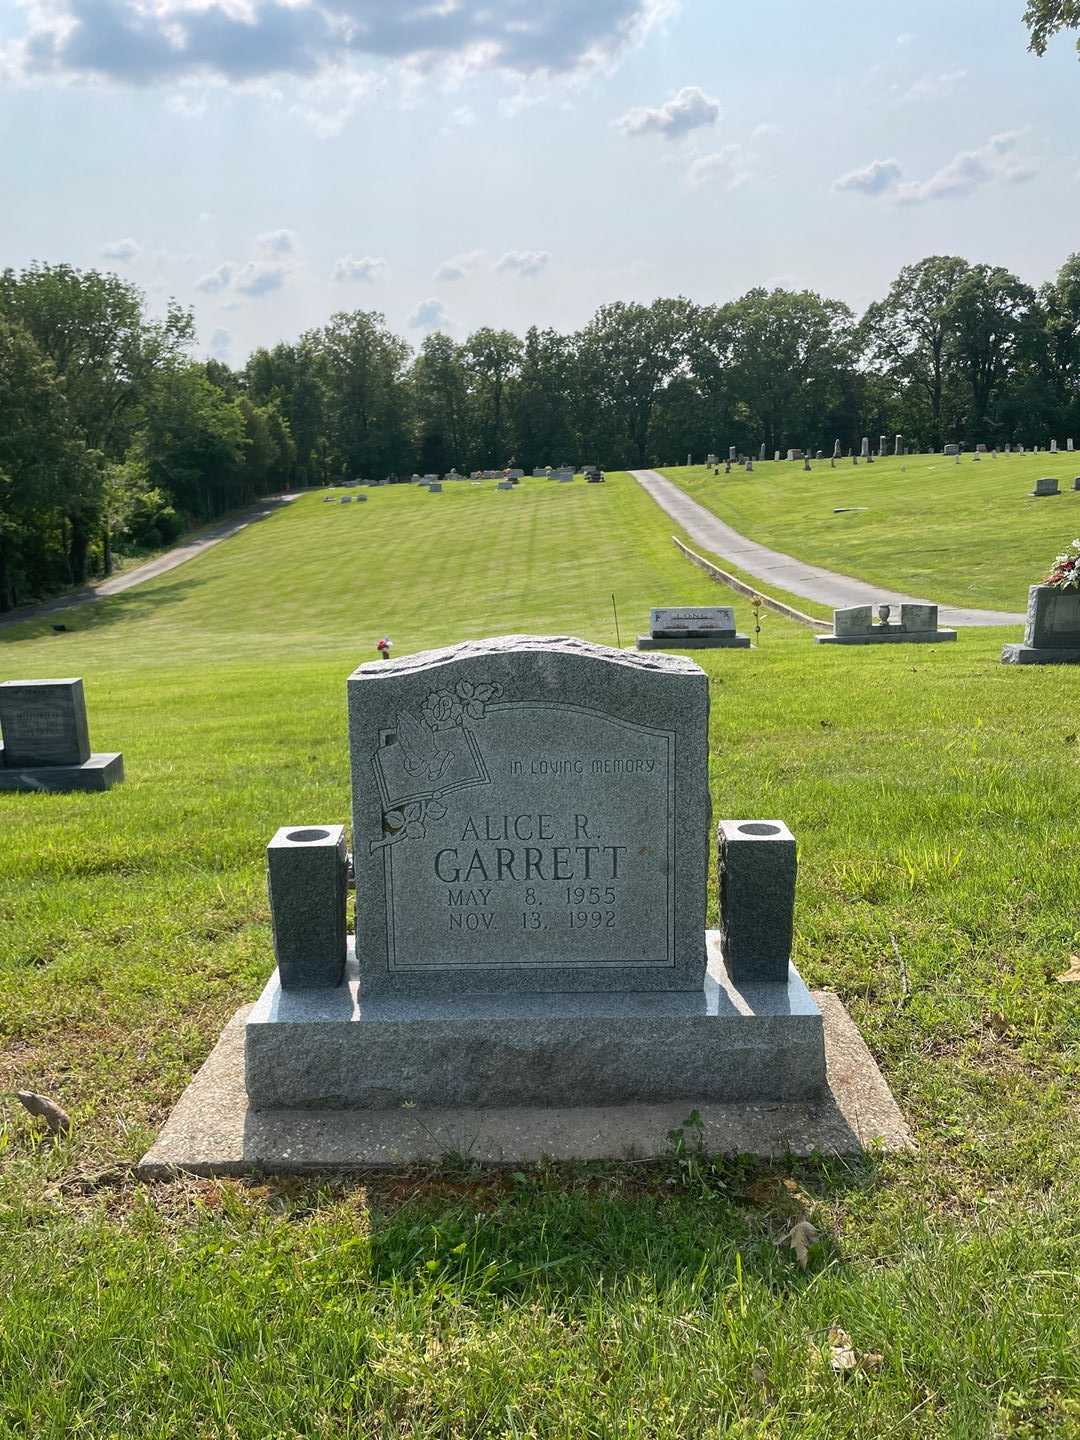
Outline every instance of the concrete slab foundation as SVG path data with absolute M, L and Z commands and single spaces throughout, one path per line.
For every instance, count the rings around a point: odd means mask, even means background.
M 822 1015 L 827 1074 L 825 1095 L 813 1103 L 742 1104 L 668 1103 L 567 1107 L 402 1107 L 384 1110 L 252 1110 L 244 1086 L 244 1033 L 250 1006 L 239 1009 L 137 1169 L 141 1179 L 167 1180 L 179 1172 L 207 1176 L 358 1170 L 436 1163 L 450 1153 L 486 1165 L 528 1164 L 542 1160 L 649 1159 L 670 1153 L 669 1131 L 683 1123 L 692 1107 L 702 1115 L 702 1142 L 708 1152 L 778 1157 L 788 1154 L 858 1154 L 873 1146 L 896 1150 L 912 1148 L 914 1141 L 881 1073 L 838 997 L 830 992 L 812 992 Z
M 1059 664 L 1080 664 L 1080 648 L 1057 648 L 1028 646 L 1022 643 L 1012 643 L 1004 645 L 1001 658 L 1003 663 L 1026 665 Z
M 859 645 L 889 643 L 934 643 L 956 641 L 957 631 L 950 629 L 939 629 L 935 631 L 902 631 L 898 629 L 878 630 L 876 626 L 873 632 L 861 634 L 839 635 L 828 633 L 814 636 L 815 642 L 819 644 L 850 645 Z
M 671 637 L 654 637 L 650 635 L 641 635 L 637 637 L 637 649 L 662 651 L 670 650 L 727 648 L 751 648 L 751 640 L 746 634 L 737 634 L 731 636 Z
M 106 752 L 91 754 L 88 760 L 79 765 L 55 765 L 36 767 L 5 767 L 2 762 L 2 748 L 0 748 L 0 792 L 39 792 L 105 791 L 124 779 L 122 754 Z

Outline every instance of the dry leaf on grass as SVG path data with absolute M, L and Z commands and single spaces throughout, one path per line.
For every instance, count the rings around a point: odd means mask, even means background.
M 819 1238 L 815 1228 L 809 1221 L 803 1220 L 796 1223 L 782 1239 L 780 1243 L 788 1245 L 794 1252 L 799 1267 L 803 1270 L 807 1269 L 809 1247 Z
M 1071 954 L 1069 958 L 1070 962 L 1069 967 L 1061 974 L 1055 977 L 1058 983 L 1080 983 L 1080 955 L 1076 954 Z
M 858 1365 L 858 1358 L 849 1335 L 841 1329 L 835 1328 L 829 1330 L 828 1338 L 830 1351 L 829 1358 L 830 1367 L 835 1373 L 846 1374 L 856 1369 Z
M 70 1118 L 58 1104 L 47 1097 L 34 1092 L 16 1091 L 15 1096 L 30 1114 L 44 1119 L 48 1130 L 53 1134 L 66 1134 L 71 1128 Z

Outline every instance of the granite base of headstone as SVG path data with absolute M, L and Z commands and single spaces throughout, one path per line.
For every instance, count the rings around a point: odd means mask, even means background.
M 1058 479 L 1051 477 L 1036 478 L 1034 491 L 1028 493 L 1033 497 L 1044 497 L 1055 496 L 1060 494 Z
M 122 754 L 118 752 L 93 753 L 90 746 L 84 689 L 81 678 L 0 681 L 0 792 L 37 792 L 105 791 L 124 779 Z
M 957 631 L 938 628 L 938 606 L 929 604 L 907 603 L 900 605 L 899 623 L 893 623 L 891 617 L 892 605 L 878 606 L 879 622 L 874 624 L 872 605 L 865 605 L 836 609 L 833 613 L 833 632 L 815 635 L 815 643 L 829 645 L 850 645 L 951 642 L 957 639 Z
M 1080 591 L 1064 590 L 1045 585 L 1034 585 L 1029 588 L 1028 609 L 1023 642 L 1006 644 L 1002 652 L 1002 662 L 1012 664 L 1080 664 Z
M 348 941 L 340 984 L 344 863 L 340 829 L 326 825 L 281 831 L 272 848 L 271 902 L 278 966 L 257 1003 L 237 1013 L 139 1168 L 144 1176 L 189 1169 L 206 1174 L 410 1163 L 459 1149 L 486 1163 L 662 1154 L 688 1108 L 700 1107 L 710 1148 L 764 1154 L 860 1151 L 877 1141 L 905 1147 L 911 1138 L 865 1046 L 835 997 L 811 997 L 790 959 L 795 872 L 795 842 L 780 821 L 725 821 L 712 833 L 708 784 L 709 679 L 690 658 L 619 651 L 564 637 L 509 636 L 362 666 L 348 680 L 357 938 Z M 709 854 L 719 853 L 723 932 L 705 930 Z
M 667 607 L 653 608 L 650 613 L 650 630 L 648 635 L 638 635 L 636 645 L 639 651 L 653 650 L 707 648 L 752 648 L 749 636 L 737 632 L 733 608 L 725 606 L 708 607 Z

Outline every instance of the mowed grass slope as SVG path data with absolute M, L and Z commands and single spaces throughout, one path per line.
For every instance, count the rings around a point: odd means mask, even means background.
M 706 1159 L 676 1145 L 670 1162 L 477 1175 L 460 1163 L 439 1174 L 315 1182 L 134 1184 L 128 1172 L 237 1005 L 257 994 L 272 966 L 262 848 L 278 824 L 348 818 L 344 677 L 387 631 L 398 652 L 518 629 L 612 641 L 612 590 L 627 644 L 653 604 L 728 600 L 670 545 L 671 523 L 627 476 L 599 487 L 528 481 L 513 495 L 485 487 L 375 491 L 367 504 L 333 507 L 310 495 L 159 581 L 67 617 L 67 636 L 35 623 L 0 631 L 0 675 L 85 675 L 96 747 L 124 749 L 129 781 L 106 796 L 0 796 L 0 1087 L 45 1090 L 73 1114 L 72 1138 L 52 1145 L 12 1103 L 0 1117 L 0 1435 L 689 1437 L 1066 1436 L 1080 1427 L 1076 1325 L 1080 1150 L 1075 1124 L 1080 985 L 1057 983 L 1080 944 L 1075 671 L 1001 667 L 1001 632 L 965 632 L 953 646 L 825 651 L 803 629 L 768 615 L 756 652 L 696 652 L 712 681 L 711 780 L 715 816 L 782 816 L 801 842 L 797 959 L 811 985 L 837 988 L 861 1026 L 918 1136 L 916 1154 L 769 1165 Z M 801 1214 L 822 1232 L 805 1275 L 775 1243 Z M 866 1361 L 846 1380 L 829 1366 L 829 1330 L 841 1327 Z
M 1072 489 L 1073 477 L 1080 474 L 1080 453 L 971 457 L 913 456 L 866 462 L 814 460 L 808 473 L 800 462 L 754 462 L 752 474 L 734 465 L 729 476 L 702 466 L 665 469 L 660 472 L 745 536 L 810 563 L 942 603 L 1019 611 L 1026 610 L 1028 586 L 1044 578 L 1054 557 L 1080 532 L 1080 492 Z M 1031 498 L 1036 477 L 1057 476 L 1061 493 L 1058 497 Z

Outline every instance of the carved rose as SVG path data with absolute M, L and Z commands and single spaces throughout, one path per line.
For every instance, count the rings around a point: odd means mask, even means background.
M 483 717 L 487 703 L 501 695 L 503 689 L 499 684 L 483 682 L 475 684 L 462 680 L 455 686 L 456 694 L 460 697 L 464 713 L 475 720 Z
M 462 706 L 449 691 L 442 690 L 428 693 L 422 707 L 422 713 L 428 724 L 434 728 L 451 726 L 460 722 L 462 715 Z

